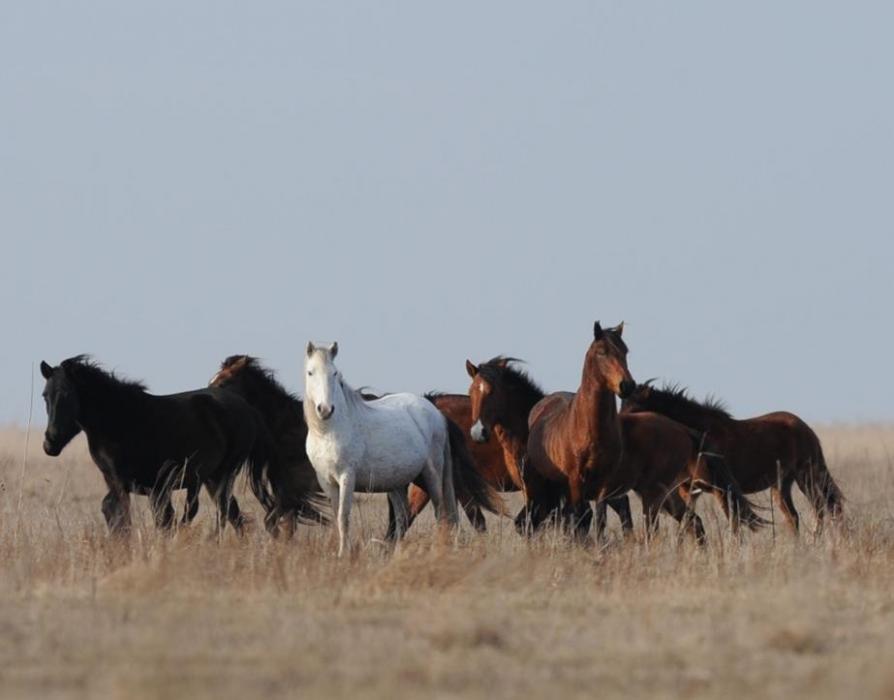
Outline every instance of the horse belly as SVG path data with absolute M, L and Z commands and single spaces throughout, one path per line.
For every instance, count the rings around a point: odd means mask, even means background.
M 424 462 L 402 463 L 398 462 L 389 464 L 360 464 L 355 469 L 355 491 L 375 493 L 387 492 L 405 488 L 420 475 L 425 466 Z

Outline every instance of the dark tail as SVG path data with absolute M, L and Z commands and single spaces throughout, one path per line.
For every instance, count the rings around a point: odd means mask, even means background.
M 706 465 L 710 478 L 711 484 L 697 484 L 711 490 L 720 489 L 725 499 L 731 520 L 737 524 L 744 524 L 753 531 L 769 524 L 767 520 L 757 514 L 755 505 L 745 496 L 733 475 L 726 460 L 722 455 L 708 450 L 705 441 L 706 435 L 697 431 L 690 430 L 697 452 L 699 460 Z
M 843 514 L 843 495 L 828 469 L 819 439 L 814 434 L 815 444 L 814 456 L 808 464 L 806 470 L 799 471 L 796 480 L 800 488 L 807 496 L 813 507 L 820 525 L 825 515 L 837 518 Z
M 321 494 L 313 492 L 288 493 L 288 508 L 283 508 L 284 494 L 277 494 L 275 485 L 271 484 L 271 471 L 277 471 L 289 465 L 278 464 L 280 457 L 275 440 L 262 419 L 258 416 L 256 439 L 247 461 L 247 473 L 250 489 L 265 510 L 265 526 L 268 531 L 275 534 L 279 520 L 283 516 L 292 513 L 301 523 L 316 524 L 329 522 L 325 512 L 326 503 Z
M 268 473 L 268 469 L 273 458 L 275 448 L 272 437 L 259 415 L 256 419 L 256 437 L 247 460 L 247 473 L 250 489 L 262 506 L 268 516 L 276 506 L 276 501 L 270 488 Z
M 464 506 L 471 503 L 492 513 L 504 515 L 505 511 L 502 500 L 493 487 L 484 480 L 477 468 L 468 450 L 462 429 L 455 423 L 445 416 L 447 422 L 450 446 L 453 462 L 453 477 L 457 499 Z
M 505 509 L 502 501 L 495 489 L 484 480 L 477 468 L 468 450 L 464 434 L 461 428 L 442 412 L 447 423 L 450 448 L 453 461 L 453 472 L 454 488 L 461 507 L 471 503 L 492 513 L 504 515 Z M 425 398 L 437 407 L 435 401 L 438 395 L 431 392 L 425 394 Z

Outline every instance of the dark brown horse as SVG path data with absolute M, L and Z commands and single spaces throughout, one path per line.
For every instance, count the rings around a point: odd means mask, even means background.
M 291 535 L 299 521 L 318 522 L 322 518 L 320 509 L 325 501 L 314 470 L 307 456 L 305 445 L 307 432 L 301 401 L 285 389 L 275 378 L 272 372 L 261 365 L 256 358 L 245 355 L 234 355 L 225 359 L 208 385 L 236 393 L 260 413 L 272 437 L 273 447 L 268 464 L 258 464 L 249 473 L 251 487 L 266 511 L 265 526 L 271 534 L 277 535 L 281 521 L 285 524 L 287 533 Z
M 523 371 L 513 365 L 515 358 L 499 356 L 478 365 L 466 359 L 466 369 L 471 379 L 467 404 L 471 408 L 470 415 L 466 416 L 464 422 L 470 425 L 469 433 L 473 441 L 480 446 L 491 445 L 500 447 L 506 464 L 515 478 L 519 488 L 523 488 L 519 467 L 524 461 L 529 433 L 528 418 L 530 411 L 545 395 L 538 385 Z M 624 495 L 607 500 L 618 515 L 625 531 L 631 531 L 633 526 L 628 497 Z M 604 502 L 597 505 L 597 531 L 603 531 L 606 518 Z
M 628 348 L 622 339 L 623 325 L 605 331 L 597 321 L 594 326 L 594 337 L 586 354 L 580 387 L 575 394 L 561 393 L 550 394 L 535 405 L 530 414 L 526 464 L 523 472 L 531 522 L 535 528 L 542 521 L 546 510 L 539 502 L 542 496 L 548 509 L 553 509 L 557 484 L 575 514 L 586 500 L 604 501 L 633 489 L 642 498 L 648 531 L 654 529 L 660 508 L 666 510 L 701 541 L 705 536 L 700 522 L 692 512 L 695 497 L 703 490 L 714 493 L 734 525 L 741 519 L 753 528 L 763 523 L 731 477 L 723 459 L 699 453 L 700 436 L 681 424 L 654 413 L 628 414 L 620 418 L 614 396 L 627 397 L 636 387 L 626 362 Z
M 796 483 L 812 505 L 820 529 L 826 516 L 839 517 L 842 513 L 842 493 L 829 472 L 819 439 L 813 430 L 796 415 L 786 412 L 776 412 L 748 419 L 737 420 L 717 401 L 698 402 L 691 398 L 684 389 L 676 387 L 654 388 L 647 383 L 638 387 L 624 402 L 622 414 L 648 411 L 660 413 L 697 430 L 704 431 L 719 451 L 723 453 L 737 482 L 745 493 L 753 493 L 770 488 L 775 501 L 793 530 L 798 531 L 799 517 L 792 500 L 792 485 Z

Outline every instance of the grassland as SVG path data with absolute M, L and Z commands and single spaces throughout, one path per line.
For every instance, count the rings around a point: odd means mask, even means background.
M 552 532 L 530 544 L 516 537 L 508 521 L 491 520 L 487 536 L 439 537 L 429 517 L 416 524 L 404 544 L 393 553 L 378 540 L 385 527 L 380 499 L 362 499 L 354 521 L 355 551 L 349 559 L 337 560 L 330 530 L 304 527 L 292 542 L 272 541 L 256 526 L 242 539 L 229 532 L 220 543 L 214 538 L 207 500 L 196 523 L 168 537 L 152 529 L 144 498 L 135 498 L 137 525 L 129 542 L 109 538 L 99 512 L 102 482 L 80 438 L 55 460 L 42 455 L 38 434 L 26 451 L 24 430 L 0 431 L 0 694 L 4 697 L 395 697 L 762 697 L 894 697 L 894 462 L 894 429 L 882 426 L 825 428 L 821 431 L 831 468 L 848 498 L 846 527 L 814 539 L 808 532 L 797 540 L 779 527 L 734 539 L 708 503 L 701 505 L 712 543 L 704 551 L 677 539 L 668 520 L 658 540 L 622 543 L 616 529 L 605 548 L 572 546 Z M 799 502 L 807 529 L 814 525 L 803 502 Z

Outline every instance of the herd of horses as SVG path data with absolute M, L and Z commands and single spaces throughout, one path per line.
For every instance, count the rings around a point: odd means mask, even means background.
M 577 391 L 545 394 L 512 357 L 499 356 L 477 365 L 467 360 L 469 394 L 370 394 L 350 387 L 335 364 L 339 346 L 308 343 L 304 359 L 304 400 L 288 392 L 256 358 L 238 354 L 226 358 L 206 388 L 158 397 L 140 383 L 117 378 L 84 355 L 66 359 L 57 366 L 41 363 L 48 421 L 43 448 L 54 457 L 82 430 L 108 488 L 101 510 L 112 533 L 126 533 L 131 527 L 130 494 L 147 494 L 157 527 L 172 528 L 176 520 L 171 491 L 187 489 L 181 523 L 188 523 L 197 515 L 199 490 L 203 485 L 218 508 L 218 527 L 244 528 L 245 520 L 233 491 L 236 476 L 245 468 L 251 490 L 263 509 L 265 528 L 273 535 L 292 534 L 300 523 L 337 523 L 340 555 L 349 545 L 348 526 L 353 494 L 358 491 L 388 494 L 387 539 L 399 540 L 430 500 L 440 523 L 456 526 L 461 508 L 476 531 L 486 530 L 484 511 L 506 515 L 500 492 L 522 492 L 525 504 L 514 520 L 519 534 L 530 535 L 553 523 L 574 538 L 603 537 L 608 507 L 616 512 L 626 535 L 634 526 L 627 494 L 632 491 L 642 500 L 646 536 L 653 534 L 662 511 L 676 520 L 681 530 L 703 544 L 707 534 L 694 506 L 700 493 L 713 494 L 734 530 L 741 524 L 753 530 L 768 524 L 747 496 L 767 489 L 795 533 L 800 520 L 791 497 L 796 483 L 813 508 L 818 528 L 842 515 L 842 495 L 828 469 L 815 431 L 793 413 L 778 412 L 738 421 L 717 401 L 696 402 L 682 388 L 635 383 L 628 366 L 622 325 L 608 329 L 595 322 Z

